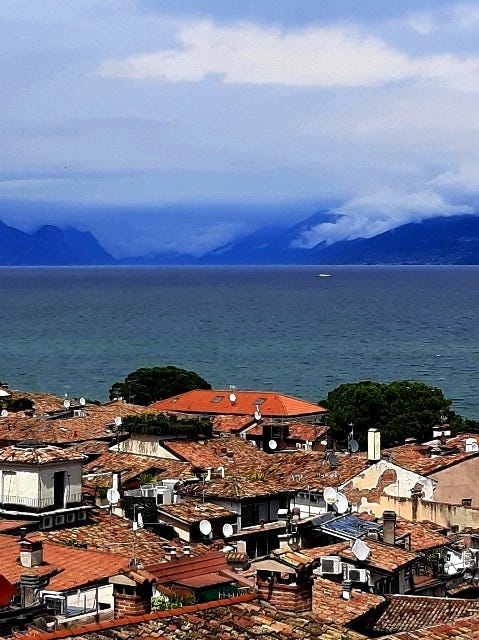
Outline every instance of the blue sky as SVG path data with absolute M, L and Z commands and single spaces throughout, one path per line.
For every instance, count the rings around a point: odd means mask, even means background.
M 1 0 L 0 11 L 2 73 L 0 77 L 0 219 L 28 230 L 44 222 L 88 228 L 116 255 L 135 254 L 162 248 L 201 253 L 264 224 L 297 222 L 317 210 L 331 207 L 342 215 L 337 223 L 314 226 L 297 239 L 297 246 L 311 246 L 320 241 L 369 236 L 409 221 L 476 210 L 479 191 L 479 2 L 346 0 L 201 0 Z

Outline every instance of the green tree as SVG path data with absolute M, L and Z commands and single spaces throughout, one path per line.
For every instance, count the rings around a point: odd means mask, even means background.
M 167 398 L 195 389 L 211 389 L 211 385 L 201 377 L 193 371 L 188 371 L 171 365 L 163 367 L 140 368 L 128 374 L 123 382 L 115 382 L 110 389 L 109 394 L 110 399 L 121 397 L 136 404 L 147 406 L 153 402 Z
M 464 425 L 463 419 L 450 409 L 452 401 L 446 398 L 440 389 L 420 382 L 408 381 L 397 381 L 389 383 L 383 383 L 368 381 L 362 381 L 355 383 L 343 384 L 329 392 L 325 403 L 328 410 L 328 423 L 333 437 L 340 441 L 345 441 L 353 425 L 355 437 L 364 447 L 368 428 L 378 428 L 381 432 L 382 443 L 386 446 L 404 442 L 407 437 L 415 437 L 419 442 L 432 438 L 432 427 L 447 421 L 454 430 L 460 430 Z

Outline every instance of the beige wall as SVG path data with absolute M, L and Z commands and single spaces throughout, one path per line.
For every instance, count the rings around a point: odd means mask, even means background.
M 442 527 L 449 528 L 456 526 L 461 530 L 469 527 L 474 528 L 479 528 L 479 509 L 471 508 L 466 508 L 459 505 L 454 505 L 429 501 L 414 500 L 389 496 L 381 496 L 379 505 L 372 505 L 371 510 L 376 517 L 382 517 L 384 510 L 390 510 L 394 511 L 401 517 L 414 521 L 420 521 L 427 520 L 435 523 Z
M 135 434 L 135 435 L 119 444 L 119 451 L 136 454 L 164 458 L 177 460 L 180 459 L 160 445 L 158 436 L 143 434 Z M 116 450 L 116 446 L 111 448 Z
M 444 503 L 462 505 L 462 499 L 472 498 L 472 507 L 479 507 L 479 457 L 476 456 L 472 458 L 464 460 L 460 463 L 447 468 L 430 475 L 431 478 L 437 481 L 437 485 L 434 494 L 434 501 Z

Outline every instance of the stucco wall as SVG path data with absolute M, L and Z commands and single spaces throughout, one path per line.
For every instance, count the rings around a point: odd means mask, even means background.
M 178 458 L 160 444 L 158 436 L 146 434 L 136 434 L 128 439 L 119 443 L 119 451 L 149 456 L 178 460 Z
M 472 498 L 472 507 L 479 507 L 479 457 L 475 457 L 464 460 L 460 463 L 431 475 L 431 478 L 437 481 L 437 486 L 434 495 L 434 501 L 453 504 L 462 504 L 462 500 Z
M 28 501 L 44 500 L 45 504 L 53 503 L 54 495 L 54 484 L 53 477 L 55 472 L 65 471 L 65 496 L 68 501 L 69 494 L 72 500 L 75 494 L 81 494 L 82 488 L 82 462 L 77 463 L 63 463 L 44 465 L 36 467 L 28 466 L 13 466 L 9 469 L 0 471 L 0 485 L 4 503 L 15 502 L 15 497 Z M 27 501 L 24 506 L 29 506 Z

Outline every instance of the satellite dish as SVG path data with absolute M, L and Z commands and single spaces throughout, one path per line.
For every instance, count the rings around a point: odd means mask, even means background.
M 345 514 L 349 507 L 349 503 L 347 497 L 342 493 L 338 492 L 337 497 L 332 506 L 335 511 L 339 514 Z
M 113 488 L 110 488 L 107 492 L 107 499 L 109 503 L 113 505 L 118 503 L 120 499 L 120 496 L 119 491 Z
M 237 397 L 235 393 L 230 393 L 229 395 L 229 399 L 231 403 L 235 403 L 237 399 Z
M 326 503 L 330 505 L 331 505 L 336 501 L 337 497 L 337 490 L 332 487 L 326 487 L 323 491 L 323 497 Z
M 272 450 L 276 450 L 278 446 L 278 444 L 275 440 L 271 439 L 268 443 L 269 448 Z
M 137 516 L 137 520 L 139 528 L 143 528 L 144 526 L 143 516 L 141 512 L 139 511 L 138 510 Z
M 86 404 L 86 399 L 83 397 L 82 396 L 79 400 L 79 402 L 81 406 L 85 406 Z
M 122 422 L 122 418 L 119 416 L 118 416 L 114 418 L 114 423 L 117 427 L 121 426 Z
M 370 548 L 361 539 L 357 538 L 354 543 L 351 549 L 352 552 L 358 560 L 363 561 L 367 559 L 370 554 Z
M 212 528 L 211 523 L 207 520 L 201 520 L 199 524 L 199 528 L 201 533 L 205 536 L 207 536 L 212 532 Z
M 254 413 L 254 418 L 256 421 L 260 421 L 262 416 L 261 415 L 261 414 L 257 409 Z
M 234 532 L 233 527 L 230 523 L 226 523 L 223 527 L 222 530 L 224 537 L 228 537 L 232 536 Z
M 3 417 L 7 417 L 8 415 L 8 411 L 5 409 L 3 409 L 0 414 L 2 418 Z
M 64 409 L 69 409 L 71 405 L 70 400 L 66 399 L 65 399 L 63 403 L 63 406 L 66 408 Z
M 2 575 L 0 573 L 0 606 L 7 606 L 13 596 L 15 589 L 11 583 Z
M 348 444 L 348 449 L 349 449 L 351 453 L 355 453 L 359 451 L 359 446 L 358 442 L 354 439 L 351 439 Z

